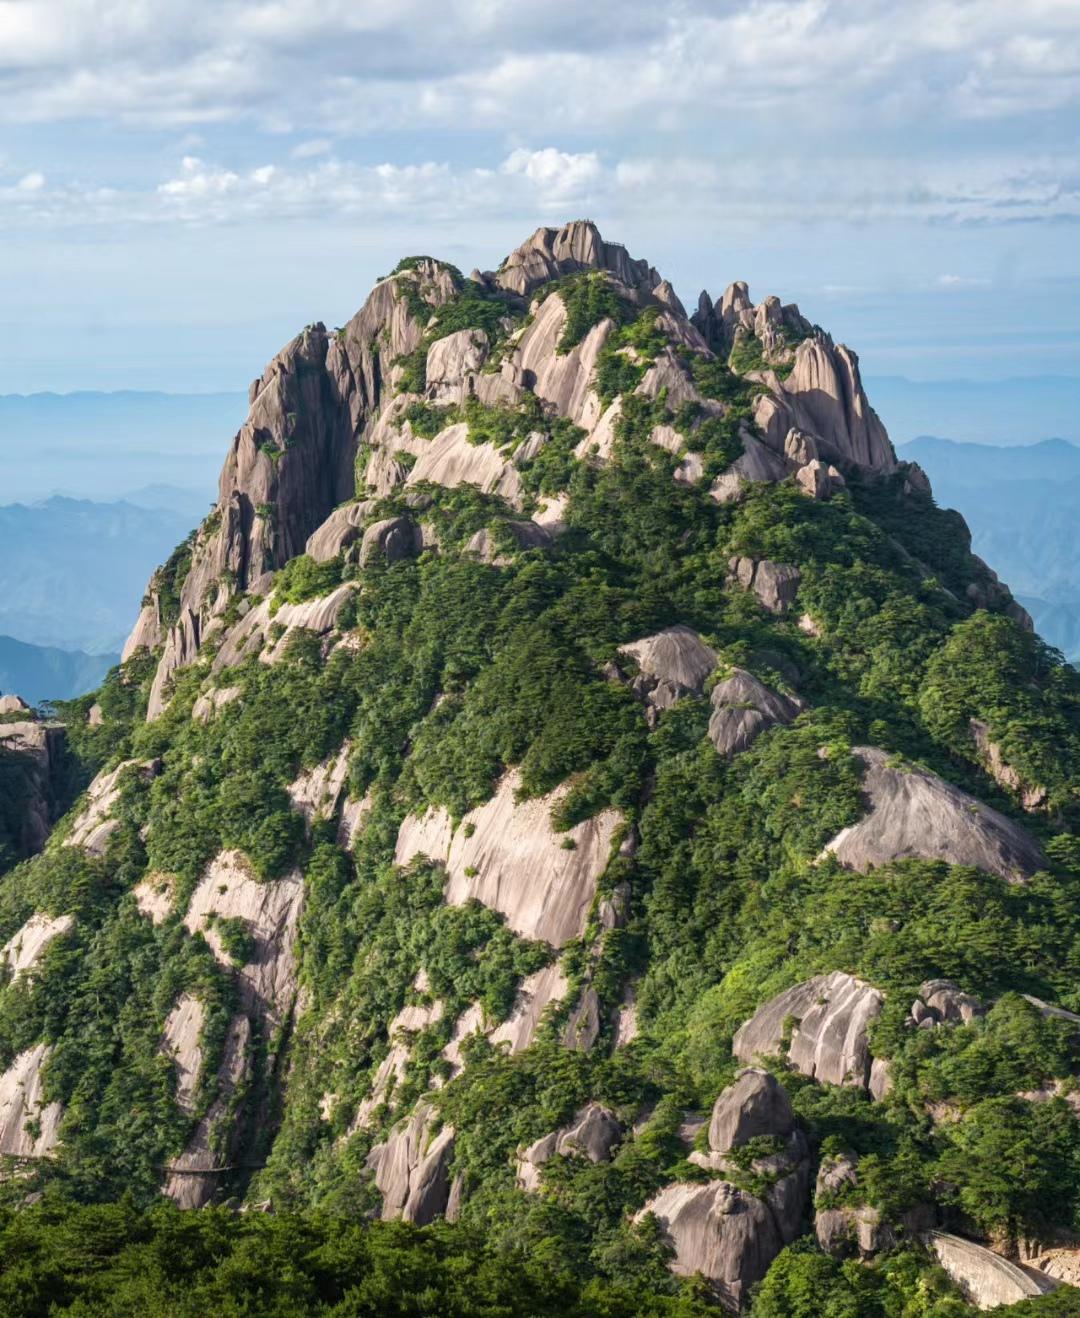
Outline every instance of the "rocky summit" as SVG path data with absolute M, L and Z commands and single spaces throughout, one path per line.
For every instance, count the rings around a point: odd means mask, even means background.
M 17 755 L 26 787 L 0 844 L 0 1149 L 8 1205 L 39 1199 L 54 1213 L 123 1200 L 131 1213 L 218 1205 L 313 1223 L 365 1222 L 366 1238 L 460 1253 L 453 1284 L 498 1287 L 519 1268 L 532 1305 L 498 1313 L 952 1315 L 1036 1298 L 1080 1279 L 1080 676 L 1047 647 L 918 467 L 899 460 L 863 388 L 857 355 L 775 295 L 755 303 L 742 281 L 701 296 L 692 315 L 651 264 L 581 221 L 537 231 L 493 270 L 463 273 L 433 256 L 406 257 L 342 328 L 307 325 L 250 385 L 250 413 L 226 452 L 216 508 L 152 576 L 121 662 L 96 694 L 58 707 L 65 732 L 0 703 L 0 746 Z M 60 821 L 50 778 L 62 734 L 86 789 Z

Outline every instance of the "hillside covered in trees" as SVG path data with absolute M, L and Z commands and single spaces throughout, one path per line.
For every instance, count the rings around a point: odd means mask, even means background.
M 1076 1313 L 1080 1233 L 1080 676 L 1045 645 L 916 465 L 900 462 L 861 385 L 857 357 L 777 297 L 754 304 L 739 282 L 689 315 L 660 274 L 582 221 L 538 232 L 494 271 L 469 275 L 426 255 L 404 259 L 344 328 L 306 327 L 251 386 L 249 415 L 226 456 L 217 508 L 152 577 L 122 663 L 95 694 L 61 707 L 70 750 L 93 781 L 38 854 L 0 877 L 0 1154 L 0 1294 L 11 1313 L 114 1313 L 707 1314 L 949 1318 L 1000 1303 L 1016 1314 Z

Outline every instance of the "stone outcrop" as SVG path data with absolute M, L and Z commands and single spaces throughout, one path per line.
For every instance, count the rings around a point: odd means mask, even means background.
M 603 320 L 589 330 L 582 340 L 567 352 L 559 353 L 559 345 L 567 321 L 567 309 L 562 297 L 555 293 L 545 300 L 518 343 L 513 355 L 504 366 L 504 373 L 551 405 L 559 415 L 567 417 L 587 431 L 593 431 L 601 417 L 601 404 L 593 382 L 598 359 L 614 328 L 612 320 Z
M 405 1005 L 386 1027 L 391 1046 L 386 1056 L 381 1062 L 373 1078 L 370 1092 L 358 1107 L 352 1129 L 360 1129 L 369 1125 L 376 1110 L 387 1099 L 392 1087 L 404 1079 L 411 1053 L 411 1035 L 429 1027 L 442 1019 L 443 1005 L 439 1000 L 430 1003 Z M 419 975 L 412 986 L 419 991 L 425 980 Z
M 242 688 L 238 686 L 227 686 L 225 687 L 215 687 L 201 694 L 194 703 L 192 709 L 192 717 L 196 722 L 208 723 L 216 712 L 243 696 Z
M 426 360 L 426 379 L 428 395 L 434 402 L 447 404 L 460 403 L 467 394 L 470 376 L 480 370 L 487 358 L 489 347 L 487 335 L 479 329 L 463 329 L 437 340 L 429 348 Z
M 1026 1269 L 979 1245 L 956 1235 L 935 1231 L 929 1233 L 927 1243 L 942 1266 L 970 1302 L 983 1311 L 997 1306 L 1016 1303 L 1023 1299 L 1047 1293 L 1057 1284 L 1053 1279 L 1040 1277 L 1032 1270 Z
M 85 806 L 75 818 L 68 834 L 64 841 L 65 845 L 80 847 L 93 855 L 103 855 L 108 839 L 121 823 L 112 813 L 120 800 L 123 776 L 130 770 L 136 772 L 147 781 L 157 776 L 160 769 L 160 761 L 122 761 L 111 771 L 101 771 L 88 786 Z
M 970 718 L 969 726 L 979 757 L 987 771 L 1000 786 L 1019 800 L 1025 810 L 1032 812 L 1040 810 L 1046 804 L 1047 796 L 1046 788 L 1038 784 L 1026 785 L 1017 770 L 1006 761 L 998 744 L 992 739 L 988 725 L 984 722 L 975 718 Z
M 558 228 L 540 228 L 524 243 L 509 255 L 495 274 L 486 277 L 503 289 L 524 296 L 551 280 L 587 270 L 605 270 L 630 288 L 656 289 L 662 282 L 656 271 L 643 260 L 633 260 L 621 244 L 604 242 L 594 223 L 578 219 Z
M 842 831 L 824 848 L 848 868 L 864 871 L 907 857 L 946 861 L 951 864 L 971 866 L 1011 881 L 1024 881 L 1046 864 L 1034 839 L 1019 825 L 925 769 L 895 766 L 887 753 L 874 747 L 852 747 L 852 753 L 864 763 L 863 790 L 868 808 L 865 817 Z
M 544 797 L 517 802 L 521 776 L 514 770 L 501 779 L 491 800 L 466 815 L 450 846 L 446 862 L 449 876 L 445 900 L 455 906 L 475 899 L 504 915 L 510 928 L 522 937 L 543 940 L 558 948 L 584 932 L 600 874 L 606 868 L 615 832 L 622 820 L 616 810 L 607 809 L 560 834 L 553 830 L 550 818 L 569 788 L 561 787 Z
M 227 966 L 233 965 L 216 923 L 220 920 L 241 920 L 250 941 L 250 956 L 237 970 L 242 1011 L 264 1020 L 269 1031 L 279 1027 L 289 1013 L 296 991 L 295 943 L 303 894 L 303 879 L 298 870 L 278 880 L 262 881 L 255 878 L 241 852 L 223 851 L 214 858 L 191 898 L 183 923 L 190 933 L 202 933 L 218 961 Z
M 801 699 L 774 691 L 743 668 L 732 668 L 730 675 L 714 687 L 710 697 L 712 708 L 708 731 L 710 739 L 720 755 L 730 757 L 747 749 L 764 730 L 778 723 L 790 723 L 802 709 Z
M 53 917 L 43 912 L 35 912 L 24 924 L 0 949 L 0 960 L 8 966 L 13 979 L 32 971 L 44 955 L 51 943 L 58 937 L 68 932 L 74 926 L 74 917 L 68 914 Z
M 623 1131 L 622 1125 L 611 1111 L 597 1102 L 591 1102 L 574 1114 L 570 1123 L 535 1141 L 518 1154 L 517 1167 L 518 1184 L 525 1190 L 534 1191 L 539 1189 L 541 1181 L 541 1169 L 554 1156 L 585 1158 L 595 1163 L 607 1160 L 622 1137 Z
M 338 750 L 314 767 L 300 774 L 286 789 L 292 805 L 309 823 L 321 819 L 332 818 L 336 813 L 347 783 L 351 743 L 347 739 Z
M 47 1044 L 39 1043 L 18 1055 L 0 1078 L 0 1155 L 30 1158 L 39 1158 L 49 1155 L 59 1141 L 59 1126 L 63 1114 L 60 1103 L 44 1101 L 42 1075 L 51 1051 Z
M 787 1030 L 793 1020 L 787 1052 L 788 1060 L 797 1070 L 821 1082 L 875 1089 L 875 1079 L 867 1035 L 868 1024 L 879 1014 L 884 1001 L 881 993 L 870 985 L 840 971 L 806 980 L 768 1000 L 735 1034 L 731 1049 L 738 1059 L 748 1062 L 782 1052 Z
M 743 556 L 737 556 L 728 561 L 732 582 L 753 593 L 764 608 L 773 613 L 784 613 L 795 601 L 800 581 L 800 574 L 797 568 L 763 559 L 759 560 Z
M 766 1071 L 752 1068 L 740 1072 L 736 1079 L 716 1100 L 709 1124 L 709 1152 L 691 1154 L 689 1159 L 704 1168 L 736 1178 L 743 1172 L 735 1152 L 756 1138 L 771 1137 L 779 1146 L 777 1151 L 752 1158 L 748 1169 L 765 1187 L 759 1198 L 727 1180 L 715 1180 L 703 1185 L 673 1183 L 660 1192 L 637 1214 L 637 1220 L 652 1212 L 676 1252 L 670 1268 L 683 1276 L 700 1272 L 711 1284 L 725 1307 L 740 1310 L 750 1287 L 762 1278 L 779 1251 L 799 1235 L 809 1180 L 809 1159 L 805 1138 L 796 1125 L 788 1096 L 777 1080 Z
M 851 1153 L 823 1159 L 816 1180 L 814 1228 L 819 1245 L 825 1252 L 839 1256 L 854 1254 L 867 1258 L 895 1244 L 893 1232 L 883 1221 L 879 1210 L 868 1204 L 858 1202 L 858 1159 Z
M 232 1159 L 240 1146 L 244 1128 L 243 1109 L 252 1069 L 251 1023 L 242 1012 L 231 1019 L 225 1039 L 223 1057 L 216 1078 L 216 1093 L 207 1111 L 197 1124 L 182 1153 L 168 1164 L 162 1192 L 180 1207 L 187 1209 L 201 1208 L 215 1198 L 222 1175 L 233 1170 Z
M 377 557 L 381 557 L 391 564 L 418 553 L 423 545 L 420 529 L 412 519 L 407 517 L 394 517 L 374 522 L 364 530 L 360 550 L 360 562 L 363 567 Z
M 159 924 L 172 914 L 173 901 L 175 882 L 172 876 L 159 872 L 151 872 L 131 891 L 140 913 L 150 919 L 153 924 Z
M 516 769 L 503 775 L 492 798 L 466 815 L 456 832 L 446 811 L 431 808 L 422 816 L 408 816 L 400 827 L 395 852 L 395 864 L 406 865 L 419 853 L 446 865 L 449 877 L 445 897 L 450 905 L 461 905 L 476 899 L 505 916 L 508 926 L 522 937 L 548 941 L 558 948 L 584 932 L 600 875 L 606 867 L 614 834 L 622 819 L 619 812 L 608 809 L 560 834 L 554 831 L 550 818 L 569 788 L 564 785 L 543 797 L 517 802 L 521 774 Z
M 194 1109 L 194 1097 L 199 1081 L 202 1065 L 201 1037 L 205 1021 L 205 1009 L 198 997 L 186 992 L 176 1002 L 165 1021 L 162 1036 L 162 1050 L 172 1061 L 176 1074 L 175 1098 L 179 1108 L 190 1115 Z
M 911 1017 L 917 1026 L 928 1028 L 947 1023 L 966 1024 L 986 1013 L 986 1006 L 977 998 L 964 992 L 952 980 L 936 979 L 924 982 L 920 987 L 918 996 L 911 1006 Z
M 382 1216 L 384 1220 L 399 1218 L 424 1226 L 445 1213 L 450 1195 L 449 1167 L 453 1157 L 454 1131 L 448 1125 L 434 1131 L 434 1112 L 428 1104 L 421 1102 L 407 1122 L 395 1129 L 386 1142 L 376 1146 L 368 1156 L 367 1164 L 383 1197 Z
M 674 1183 L 664 1188 L 645 1205 L 636 1219 L 652 1214 L 675 1252 L 669 1266 L 677 1275 L 690 1276 L 700 1273 L 710 1283 L 722 1305 L 735 1312 L 742 1308 L 751 1287 L 763 1278 L 784 1244 L 771 1210 L 762 1200 L 722 1179 L 701 1183 Z
M 508 519 L 498 522 L 498 526 L 517 549 L 524 550 L 536 548 L 545 548 L 551 544 L 552 538 L 545 528 L 530 520 L 524 521 Z M 466 552 L 474 554 L 483 562 L 496 566 L 507 566 L 512 560 L 512 554 L 500 549 L 497 536 L 491 528 L 485 527 L 476 532 L 465 545 Z
M 22 768 L 23 791 L 20 806 L 21 826 L 15 845 L 20 858 L 39 852 L 48 838 L 60 807 L 63 763 L 66 749 L 66 733 L 60 725 L 37 720 L 18 696 L 0 696 L 6 707 L 0 717 L 15 720 L 0 722 L 0 756 L 16 761 Z
M 371 499 L 342 505 L 334 510 L 311 535 L 306 542 L 305 553 L 316 562 L 328 562 L 343 554 L 362 536 L 364 526 L 376 504 Z
M 455 423 L 442 431 L 426 445 L 408 475 L 405 484 L 411 487 L 428 482 L 452 489 L 467 483 L 483 492 L 500 496 L 515 508 L 520 509 L 521 501 L 520 476 L 510 457 L 490 442 L 476 444 L 470 443 L 467 423 Z
M 493 1045 L 506 1044 L 511 1055 L 523 1051 L 531 1044 L 548 1008 L 564 999 L 570 987 L 559 962 L 554 962 L 524 979 L 519 987 L 510 1016 L 489 1035 Z
M 664 710 L 686 696 L 701 696 L 705 682 L 716 666 L 718 655 L 692 628 L 676 625 L 622 647 L 620 652 L 636 662 L 638 673 L 633 682 L 634 692 L 656 710 Z

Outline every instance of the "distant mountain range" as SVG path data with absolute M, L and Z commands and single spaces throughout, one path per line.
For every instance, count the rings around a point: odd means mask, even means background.
M 996 381 L 947 380 L 917 381 L 901 377 L 868 375 L 865 382 L 870 399 L 896 445 L 905 444 L 931 432 L 947 435 L 957 442 L 1011 446 L 1047 436 L 1057 436 L 1080 445 L 1080 378 L 1049 376 L 1009 378 Z
M 144 392 L 80 392 L 67 394 L 0 395 L 0 467 L 4 474 L 2 497 L 8 501 L 35 501 L 57 493 L 85 499 L 113 501 L 135 487 L 160 484 L 204 490 L 206 504 L 214 497 L 221 450 L 243 420 L 247 405 L 245 394 L 171 394 Z
M 186 511 L 158 505 L 148 509 L 125 501 L 104 504 L 55 496 L 37 504 L 0 506 L 0 633 L 37 645 L 110 653 L 118 651 L 132 623 L 150 571 L 184 538 L 201 514 L 189 507 Z
M 1042 636 L 1074 661 L 1080 659 L 1080 446 L 1055 438 L 1031 445 L 1002 447 L 922 436 L 900 448 L 900 457 L 919 463 L 929 474 L 938 504 L 957 508 L 970 524 L 975 552 L 989 562 L 1029 609 Z
M 0 694 L 15 693 L 33 706 L 47 700 L 66 699 L 96 688 L 110 667 L 119 661 L 119 654 L 93 654 L 32 645 L 0 634 Z

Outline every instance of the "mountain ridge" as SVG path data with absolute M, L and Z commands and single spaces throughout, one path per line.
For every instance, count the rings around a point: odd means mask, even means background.
M 899 459 L 865 393 L 856 355 L 775 296 L 754 304 L 740 282 L 686 310 L 658 272 L 582 221 L 538 230 L 494 271 L 462 274 L 430 257 L 406 258 L 340 331 L 308 325 L 251 385 L 249 415 L 228 448 L 216 508 L 153 575 L 122 663 L 96 692 L 61 709 L 73 750 L 97 776 L 38 856 L 0 879 L 0 936 L 35 951 L 32 972 L 0 989 L 0 1147 L 22 1161 L 12 1200 L 44 1185 L 62 1202 L 170 1198 L 186 1208 L 227 1201 L 333 1216 L 456 1222 L 493 1252 L 634 1293 L 624 1312 L 698 1312 L 709 1302 L 771 1318 L 807 1289 L 878 1318 L 897 1291 L 938 1318 L 970 1312 L 965 1298 L 1018 1300 L 1080 1275 L 1080 1125 L 1065 1096 L 1076 1069 L 1080 687 L 971 545 L 962 517 L 937 507 L 922 469 Z

